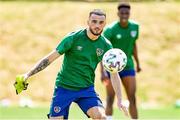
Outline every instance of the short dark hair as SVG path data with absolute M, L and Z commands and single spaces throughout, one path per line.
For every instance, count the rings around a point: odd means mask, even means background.
M 122 8 L 126 8 L 131 9 L 131 7 L 129 3 L 119 3 L 118 7 L 116 8 L 119 10 Z
M 106 14 L 103 10 L 99 9 L 95 9 L 93 10 L 89 13 L 89 17 L 93 14 L 101 16 L 105 16 L 106 18 Z

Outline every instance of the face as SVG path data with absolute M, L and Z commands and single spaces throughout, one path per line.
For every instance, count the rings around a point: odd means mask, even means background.
M 89 28 L 92 34 L 96 36 L 99 36 L 101 34 L 106 23 L 106 17 L 103 15 L 99 15 L 93 14 L 89 17 L 88 24 Z
M 128 8 L 120 8 L 118 12 L 118 14 L 120 21 L 124 23 L 128 22 L 128 20 L 130 16 L 130 9 Z

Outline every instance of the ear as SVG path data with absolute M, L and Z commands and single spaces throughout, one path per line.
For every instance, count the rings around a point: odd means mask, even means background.
M 129 9 L 129 17 L 131 15 L 131 11 Z
M 117 15 L 119 18 L 120 16 L 120 12 L 118 10 Z
M 106 26 L 106 22 L 105 20 L 104 27 Z
M 89 18 L 87 21 L 87 25 L 89 25 Z

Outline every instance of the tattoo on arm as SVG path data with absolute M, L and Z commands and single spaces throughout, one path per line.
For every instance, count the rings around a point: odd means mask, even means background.
M 46 58 L 44 59 L 37 64 L 34 69 L 31 70 L 28 75 L 29 77 L 41 71 L 47 67 L 50 63 L 50 62 L 48 58 Z

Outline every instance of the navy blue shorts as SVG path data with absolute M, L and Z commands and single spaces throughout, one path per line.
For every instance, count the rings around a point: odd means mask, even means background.
M 126 77 L 129 76 L 135 76 L 135 70 L 133 69 L 129 70 L 124 70 L 120 72 L 119 73 L 120 78 Z M 107 71 L 106 71 L 109 78 L 110 78 L 110 73 Z
M 70 106 L 72 102 L 74 102 L 78 104 L 78 105 L 85 114 L 89 117 L 87 114 L 88 109 L 93 108 L 91 107 L 98 106 L 103 107 L 102 102 L 99 97 L 97 93 L 95 92 L 94 87 L 95 86 L 93 86 L 77 91 L 75 91 L 67 89 L 60 87 L 55 88 L 54 92 L 54 96 L 53 96 L 51 105 L 50 110 L 50 112 L 48 116 L 52 117 L 63 116 L 64 116 L 64 119 L 68 119 L 69 109 Z

